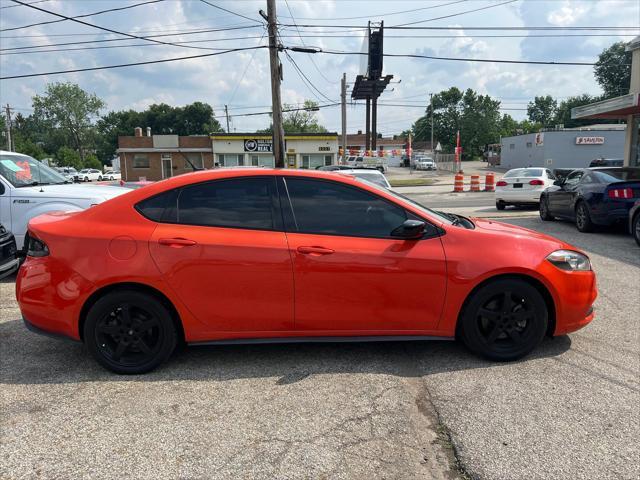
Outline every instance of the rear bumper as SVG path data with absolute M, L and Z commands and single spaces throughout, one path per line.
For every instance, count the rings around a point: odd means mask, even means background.
M 532 190 L 518 189 L 509 189 L 511 190 L 496 189 L 495 196 L 496 201 L 502 201 L 506 203 L 539 203 L 541 194 L 545 190 L 541 189 Z
M 57 332 L 51 332 L 41 328 L 28 321 L 28 319 L 23 316 L 23 321 L 25 326 L 29 331 L 45 336 L 56 339 L 60 339 L 76 343 L 81 343 L 80 340 L 74 338 Z

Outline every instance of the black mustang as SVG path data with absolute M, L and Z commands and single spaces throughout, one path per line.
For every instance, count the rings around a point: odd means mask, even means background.
M 579 169 L 572 171 L 566 178 L 554 182 L 554 186 L 547 188 L 542 194 L 540 200 L 540 218 L 547 221 L 552 220 L 556 217 L 575 221 L 577 229 L 582 232 L 588 232 L 593 230 L 595 226 L 608 226 L 621 221 L 628 221 L 629 212 L 636 200 L 640 199 L 640 168 L 634 167 L 604 167 Z

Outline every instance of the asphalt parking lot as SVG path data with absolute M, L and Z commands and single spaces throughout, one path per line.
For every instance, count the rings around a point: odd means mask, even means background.
M 282 345 L 190 348 L 178 353 L 167 365 L 143 377 L 121 377 L 108 373 L 94 363 L 81 346 L 35 335 L 22 327 L 11 278 L 0 283 L 0 459 L 0 478 L 353 478 L 614 479 L 640 478 L 638 439 L 640 435 L 640 250 L 629 236 L 618 230 L 582 235 L 571 224 L 560 222 L 542 223 L 533 211 L 512 210 L 504 221 L 552 234 L 588 251 L 598 276 L 597 318 L 587 328 L 568 336 L 546 340 L 534 354 L 520 362 L 501 364 L 480 360 L 454 342 L 410 342 L 363 344 Z M 439 208 L 487 208 L 479 202 L 460 204 L 455 198 Z M 427 194 L 414 196 L 429 206 Z

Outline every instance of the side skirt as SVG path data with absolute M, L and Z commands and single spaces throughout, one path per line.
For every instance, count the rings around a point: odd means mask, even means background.
M 339 336 L 295 337 L 248 338 L 228 339 L 192 342 L 186 343 L 190 346 L 219 345 L 271 344 L 290 343 L 349 343 L 372 342 L 409 341 L 432 341 L 436 340 L 443 341 L 454 341 L 455 337 L 429 336 L 421 336 L 409 335 L 405 336 L 399 335 L 392 335 L 388 336 Z

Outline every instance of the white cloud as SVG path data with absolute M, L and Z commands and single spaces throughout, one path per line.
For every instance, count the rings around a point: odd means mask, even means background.
M 547 15 L 547 20 L 550 24 L 558 26 L 568 26 L 573 24 L 582 18 L 583 18 L 590 8 L 588 6 L 574 3 L 568 1 L 564 1 L 562 6 L 555 10 L 550 11 Z

